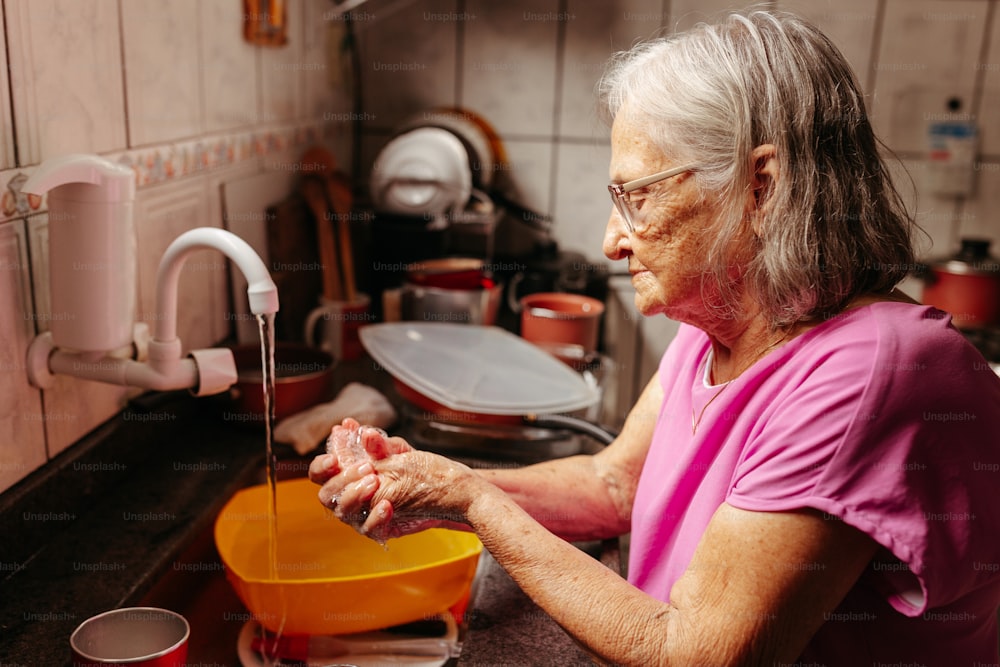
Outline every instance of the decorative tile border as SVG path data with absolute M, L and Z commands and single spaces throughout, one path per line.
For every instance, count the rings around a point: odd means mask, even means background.
M 189 140 L 117 152 L 103 154 L 107 159 L 131 167 L 136 173 L 137 188 L 154 185 L 205 172 L 255 158 L 276 155 L 297 147 L 306 147 L 323 141 L 327 124 L 319 121 L 298 124 L 257 128 L 247 131 L 204 136 Z M 0 171 L 0 222 L 40 212 L 45 209 L 44 197 L 23 193 L 20 188 L 38 165 Z

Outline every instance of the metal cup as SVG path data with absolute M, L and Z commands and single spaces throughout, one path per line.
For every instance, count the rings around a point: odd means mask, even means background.
M 133 667 L 183 667 L 186 661 L 188 640 L 190 632 L 189 624 L 183 616 L 172 611 L 150 607 L 136 607 L 112 610 L 87 619 L 71 635 L 70 642 L 74 667 L 119 667 L 124 664 Z

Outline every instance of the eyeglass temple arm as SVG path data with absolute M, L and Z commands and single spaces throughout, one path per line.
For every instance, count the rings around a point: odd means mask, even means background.
M 695 166 L 685 166 L 675 168 L 654 174 L 621 184 L 620 189 L 621 193 L 628 193 L 656 182 L 685 172 L 694 170 Z

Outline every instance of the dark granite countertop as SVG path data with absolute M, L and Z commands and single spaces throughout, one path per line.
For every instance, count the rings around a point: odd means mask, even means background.
M 477 575 L 479 579 L 470 604 L 467 635 L 457 664 L 461 667 L 496 667 L 516 665 L 526 667 L 572 667 L 595 664 L 590 655 L 545 612 L 538 607 L 517 585 L 488 553 L 484 552 Z M 598 545 L 579 545 L 586 549 Z
M 192 624 L 189 664 L 238 666 L 234 640 L 248 615 L 228 584 L 212 538 L 213 521 L 224 503 L 237 489 L 264 481 L 263 432 L 226 419 L 230 405 L 222 398 L 192 398 L 185 392 L 146 395 L 0 497 L 0 526 L 7 537 L 0 545 L 0 662 L 5 667 L 69 664 L 68 636 L 79 623 L 97 613 L 118 607 L 145 605 L 163 606 L 183 613 Z M 448 664 L 462 666 L 591 664 L 589 656 L 546 614 L 538 609 L 487 553 L 467 615 L 462 655 Z M 398 402 L 386 377 L 371 377 L 371 362 L 339 368 L 334 389 L 354 380 L 368 381 Z M 304 477 L 311 457 L 299 457 L 288 448 L 279 462 L 280 477 Z M 465 460 L 471 465 L 491 465 L 487 462 Z
M 264 453 L 262 434 L 223 420 L 217 400 L 193 399 L 183 393 L 145 396 L 0 497 L 0 522 L 7 537 L 0 546 L 0 562 L 5 563 L 5 577 L 0 584 L 0 653 L 4 665 L 63 665 L 69 661 L 69 637 L 75 627 L 89 616 L 111 609 L 135 604 L 168 569 L 193 536 L 209 527 L 227 498 L 237 490 L 262 478 Z

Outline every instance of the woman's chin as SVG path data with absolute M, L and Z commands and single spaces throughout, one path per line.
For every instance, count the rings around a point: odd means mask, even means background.
M 664 304 L 658 300 L 644 295 L 639 291 L 637 291 L 634 300 L 634 304 L 639 314 L 645 317 L 649 317 L 660 314 L 664 312 Z

